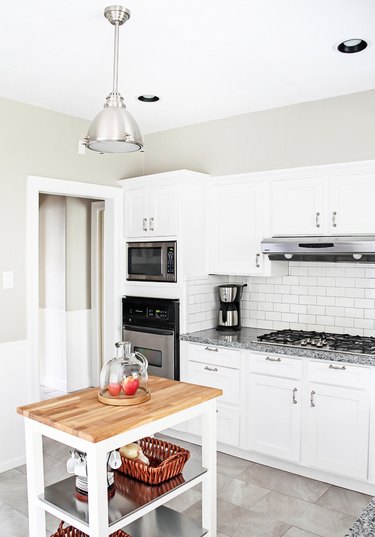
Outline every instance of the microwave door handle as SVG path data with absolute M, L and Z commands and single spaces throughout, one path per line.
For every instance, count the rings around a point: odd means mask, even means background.
M 134 326 L 125 324 L 123 327 L 125 330 L 143 333 L 148 333 L 157 335 L 168 336 L 173 336 L 175 332 L 173 330 L 161 329 L 145 327 Z

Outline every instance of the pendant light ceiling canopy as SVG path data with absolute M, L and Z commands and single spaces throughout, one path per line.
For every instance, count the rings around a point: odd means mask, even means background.
M 113 89 L 106 99 L 103 110 L 95 117 L 90 126 L 87 135 L 84 140 L 84 145 L 91 150 L 103 153 L 125 153 L 138 151 L 143 149 L 143 139 L 139 128 L 135 120 L 127 110 L 123 99 L 118 90 L 118 71 L 119 49 L 119 27 L 125 23 L 130 17 L 130 12 L 127 8 L 117 5 L 105 7 L 104 15 L 111 24 L 115 26 L 114 42 L 113 83 Z

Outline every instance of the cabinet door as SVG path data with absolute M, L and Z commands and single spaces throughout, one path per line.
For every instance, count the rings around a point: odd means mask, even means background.
M 246 410 L 247 414 L 248 444 L 249 449 L 282 459 L 298 462 L 300 458 L 301 401 L 301 383 L 297 381 L 255 374 L 249 374 L 248 379 L 248 401 Z
M 220 274 L 257 275 L 263 272 L 263 259 L 260 244 L 263 237 L 264 221 L 264 185 L 247 183 L 247 184 L 220 185 L 212 188 L 213 193 L 210 216 L 210 272 Z
M 240 412 L 236 410 L 217 404 L 217 441 L 221 443 L 238 447 L 240 442 Z M 200 417 L 196 417 L 186 422 L 184 431 L 201 437 L 202 431 L 202 421 Z
M 368 455 L 369 407 L 369 399 L 368 392 L 344 387 L 331 386 L 315 383 L 309 383 L 309 400 L 307 404 L 306 441 L 303 449 L 304 461 L 307 465 L 327 471 L 360 479 L 367 479 Z
M 140 237 L 148 235 L 149 223 L 149 189 L 140 189 L 138 190 L 124 192 L 125 204 L 125 212 L 124 216 L 125 222 L 125 237 Z
M 178 205 L 177 186 L 167 186 L 150 189 L 150 200 L 149 225 L 150 235 L 163 236 L 177 235 L 177 225 L 178 221 L 177 217 Z
M 338 177 L 331 180 L 329 184 L 329 234 L 375 234 L 375 213 L 374 209 L 375 189 L 375 174 L 359 174 L 355 176 L 350 176 Z
M 325 194 L 325 190 L 323 182 L 319 179 L 300 179 L 296 180 L 274 181 L 271 185 L 271 232 L 272 236 L 293 235 L 324 235 L 326 223 Z

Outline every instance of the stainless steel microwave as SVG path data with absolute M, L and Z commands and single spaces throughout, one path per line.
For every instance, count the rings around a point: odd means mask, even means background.
M 127 280 L 134 281 L 177 282 L 177 246 L 175 241 L 169 242 L 164 242 L 155 241 L 151 242 L 127 242 Z

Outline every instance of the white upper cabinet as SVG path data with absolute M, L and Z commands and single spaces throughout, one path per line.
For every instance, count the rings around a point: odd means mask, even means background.
M 213 186 L 211 193 L 212 210 L 210 215 L 211 245 L 211 271 L 216 273 L 245 275 L 250 274 L 262 274 L 263 266 L 260 244 L 263 237 L 264 199 L 264 185 L 256 183 L 247 183 L 243 184 L 229 184 Z
M 373 163 L 351 163 L 332 166 L 325 166 L 289 171 L 282 172 L 278 171 L 276 179 L 270 176 L 271 186 L 270 212 L 271 230 L 271 236 L 329 235 L 375 234 L 375 213 L 373 209 L 373 201 L 375 197 L 375 171 Z
M 212 183 L 210 194 L 209 231 L 209 272 L 215 274 L 244 275 L 276 275 L 285 273 L 288 267 L 277 262 L 271 263 L 268 258 L 261 253 L 261 241 L 266 235 L 265 225 L 267 220 L 268 211 L 266 200 L 268 185 L 262 182 L 234 182 L 229 179 L 225 182 Z
M 325 233 L 325 187 L 323 181 L 319 178 L 302 179 L 282 180 L 272 182 L 271 187 L 271 198 L 270 202 L 271 206 L 270 216 L 271 220 L 271 236 L 308 235 L 320 235 Z
M 177 234 L 178 229 L 177 220 L 177 208 L 178 204 L 177 195 L 177 187 L 173 185 L 141 189 L 130 190 L 125 193 L 125 235 L 132 238 L 149 236 L 152 237 L 173 236 Z
M 331 234 L 375 234 L 375 213 L 374 209 L 375 191 L 375 173 L 366 173 L 332 178 L 329 182 L 329 232 Z

